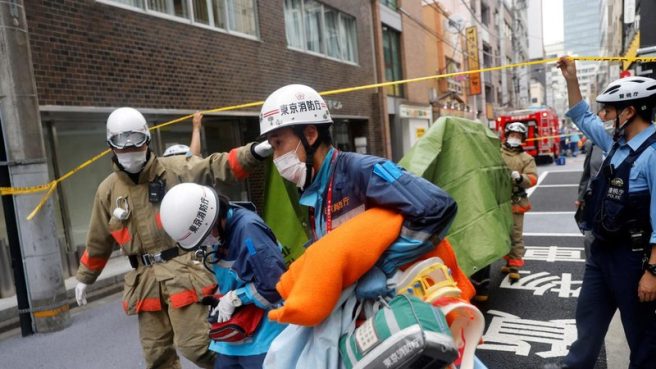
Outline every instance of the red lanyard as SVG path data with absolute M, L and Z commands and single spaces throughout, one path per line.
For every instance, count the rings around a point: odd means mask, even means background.
M 332 203 L 333 191 L 334 173 L 332 173 L 330 177 L 326 198 L 326 203 L 324 209 L 325 216 L 326 220 L 326 234 L 332 230 Z M 309 210 L 309 216 L 312 228 L 313 236 L 315 241 L 319 239 L 316 233 L 316 226 L 314 212 L 314 208 L 310 207 Z M 330 164 L 331 168 L 332 168 L 338 153 L 338 149 L 334 149 Z

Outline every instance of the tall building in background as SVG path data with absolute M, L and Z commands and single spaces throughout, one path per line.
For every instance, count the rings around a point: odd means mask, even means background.
M 601 48 L 601 40 L 602 0 L 563 0 L 564 30 L 564 47 L 567 52 L 574 55 L 587 56 L 599 56 Z
M 530 60 L 537 60 L 544 59 L 545 53 L 543 39 L 543 21 L 542 0 L 532 0 L 528 2 L 527 14 L 528 18 L 528 51 Z M 530 80 L 530 105 L 544 105 L 546 101 L 546 91 L 547 87 L 546 80 L 546 70 L 547 66 L 543 64 L 529 66 Z
M 563 0 L 564 30 L 564 50 L 566 54 L 581 56 L 597 56 L 601 55 L 602 45 L 603 10 L 605 2 L 604 0 Z M 597 76 L 600 65 L 596 62 L 581 62 L 577 64 L 577 70 L 583 98 L 590 103 L 594 101 L 595 94 L 597 91 Z

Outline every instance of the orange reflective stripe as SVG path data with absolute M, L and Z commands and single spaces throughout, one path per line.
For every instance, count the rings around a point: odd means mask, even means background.
M 122 246 L 126 244 L 131 240 L 131 236 L 127 227 L 125 227 L 121 229 L 113 232 L 111 234 L 118 244 Z
M 530 204 L 525 207 L 518 205 L 512 205 L 512 212 L 522 214 L 530 210 L 531 209 L 531 205 Z
M 128 301 L 124 300 L 123 302 L 122 300 L 122 306 L 125 313 L 129 312 L 128 311 Z
M 209 296 L 213 294 L 217 287 L 217 285 L 216 284 L 212 284 L 212 285 L 202 288 L 201 292 L 203 296 Z
M 189 305 L 193 303 L 198 302 L 198 297 L 196 292 L 192 290 L 187 290 L 170 295 L 170 304 L 175 308 L 180 308 Z
M 92 271 L 99 271 L 103 269 L 107 262 L 107 259 L 100 257 L 91 257 L 88 253 L 86 248 L 81 258 L 80 263 Z
M 537 177 L 533 175 L 527 175 L 528 178 L 531 185 L 531 186 L 535 186 L 537 183 Z
M 507 265 L 510 266 L 516 267 L 520 267 L 524 266 L 524 260 L 522 259 L 507 258 Z
M 137 313 L 144 312 L 150 312 L 161 311 L 162 309 L 161 303 L 159 298 L 144 298 L 146 299 L 139 300 L 136 305 L 136 311 Z
M 248 176 L 248 172 L 242 167 L 238 159 L 238 149 L 232 149 L 229 153 L 228 158 L 228 162 L 232 171 L 234 175 L 237 179 L 244 179 Z
M 162 221 L 161 220 L 161 216 L 159 212 L 155 214 L 155 220 L 157 228 L 161 230 L 162 229 L 163 229 Z

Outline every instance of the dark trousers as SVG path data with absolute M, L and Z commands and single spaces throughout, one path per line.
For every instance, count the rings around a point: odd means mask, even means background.
M 235 356 L 219 354 L 217 352 L 217 356 L 215 362 L 214 369 L 261 369 L 265 358 L 266 354 L 263 354 L 251 356 Z
M 616 309 L 619 309 L 624 330 L 631 352 L 629 369 L 654 369 L 656 365 L 656 302 L 642 303 L 638 300 L 637 291 L 639 281 L 643 274 L 642 264 L 643 250 L 634 251 L 628 246 L 605 246 L 594 240 L 586 264 L 582 287 L 576 310 L 576 320 L 578 339 L 573 344 L 564 362 L 566 368 L 579 369 L 590 369 L 594 367 L 609 326 Z

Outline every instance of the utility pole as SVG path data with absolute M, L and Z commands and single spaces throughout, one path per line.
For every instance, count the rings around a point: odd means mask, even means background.
M 25 11 L 22 0 L 0 0 L 0 95 L 1 145 L 0 180 L 14 187 L 26 187 L 47 183 L 49 178 L 38 103 Z M 53 201 L 49 200 L 39 213 L 29 222 L 26 217 L 37 205 L 43 193 L 38 193 L 3 198 L 12 262 L 16 284 L 19 314 L 23 336 L 38 332 L 48 332 L 62 329 L 69 324 L 70 319 L 53 210 Z

